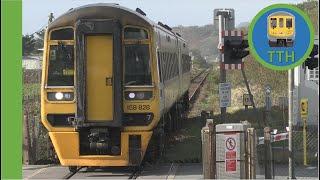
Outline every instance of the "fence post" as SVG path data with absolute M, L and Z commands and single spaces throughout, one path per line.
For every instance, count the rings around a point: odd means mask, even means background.
M 31 144 L 30 151 L 31 155 L 32 163 L 35 163 L 37 160 L 37 153 L 38 155 L 37 146 L 37 140 L 38 136 L 36 136 L 36 121 L 33 115 L 33 119 L 31 116 L 30 129 L 31 131 L 30 136 Z
M 216 177 L 216 170 L 215 143 L 215 130 L 212 119 L 207 119 L 207 121 L 206 126 L 202 128 L 201 132 L 202 140 L 202 153 L 203 173 L 203 178 L 206 179 L 215 179 Z
M 273 171 L 272 164 L 272 155 L 271 138 L 270 127 L 265 127 L 264 130 L 264 143 L 265 165 L 265 179 L 272 179 L 272 169 Z
M 303 118 L 303 158 L 304 156 L 303 160 L 304 158 L 303 162 L 304 166 L 307 166 L 307 162 L 308 164 L 307 159 L 307 128 L 306 124 L 307 118 Z
M 28 116 L 26 115 L 24 115 L 23 120 L 23 163 L 26 164 L 30 164 L 30 144 L 29 131 L 28 124 L 29 126 Z
M 256 149 L 257 142 L 256 135 L 256 130 L 253 128 L 248 128 L 247 131 L 247 135 L 248 139 L 247 144 L 247 148 L 248 152 L 247 156 L 248 160 L 247 159 L 248 166 L 247 164 L 248 169 L 247 170 L 248 174 L 247 178 L 250 179 L 256 179 L 256 156 L 257 158 Z

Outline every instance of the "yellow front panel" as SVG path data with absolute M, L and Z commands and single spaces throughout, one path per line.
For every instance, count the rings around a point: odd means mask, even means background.
M 100 121 L 113 120 L 113 89 L 111 81 L 112 83 L 113 69 L 113 39 L 112 35 L 102 35 L 97 36 L 87 36 L 86 39 L 87 60 L 86 64 L 87 70 L 86 78 L 87 98 L 87 121 Z
M 64 166 L 129 166 L 129 135 L 141 135 L 141 152 L 143 157 L 145 153 L 152 135 L 152 131 L 142 131 L 140 132 L 121 132 L 121 155 L 117 156 L 107 155 L 79 155 L 79 136 L 78 132 L 49 132 L 49 135 L 52 142 L 61 164 Z
M 294 21 L 292 17 L 290 16 L 273 16 L 271 17 L 270 16 L 268 21 L 269 27 L 269 35 L 280 37 L 285 37 L 292 36 L 294 35 L 295 27 Z M 271 18 L 275 18 L 277 19 L 277 27 L 273 29 L 271 26 Z M 286 25 L 286 19 L 290 19 L 291 18 L 293 22 L 292 21 L 292 26 L 291 28 L 287 28 Z M 283 20 L 283 26 L 281 27 L 279 26 L 280 22 L 280 18 L 284 19 Z

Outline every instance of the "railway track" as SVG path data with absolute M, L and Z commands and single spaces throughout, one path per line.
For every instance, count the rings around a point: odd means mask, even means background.
M 91 171 L 90 168 L 86 167 L 79 167 L 76 171 L 72 172 L 68 172 L 64 175 L 62 174 L 60 175 L 60 179 L 76 179 L 89 178 L 89 179 L 105 177 L 103 178 L 108 179 L 112 179 L 121 177 L 121 179 L 136 179 L 140 177 L 140 176 L 144 176 L 143 173 L 145 167 L 143 166 L 139 166 L 141 167 L 130 169 L 121 169 L 123 170 L 115 169 L 105 169 L 101 170 L 101 169 Z M 189 101 L 190 101 L 192 105 L 196 100 L 200 92 L 200 90 L 204 83 L 210 71 L 210 69 L 205 69 L 198 74 L 194 77 L 192 78 L 191 83 L 189 90 Z M 179 168 L 181 162 L 171 162 L 170 167 L 167 172 L 166 174 L 161 174 L 161 177 L 162 175 L 164 179 L 174 179 L 178 168 Z M 43 168 L 28 178 L 25 179 L 30 179 L 35 178 L 48 168 Z
M 171 163 L 171 165 L 166 177 L 167 180 L 169 180 L 174 179 L 177 171 L 179 167 L 179 164 L 177 163 Z
M 159 164 L 150 166 L 146 165 L 139 168 L 97 168 L 93 169 L 89 167 L 82 167 L 78 168 L 75 172 L 71 173 L 67 172 L 67 168 L 60 166 L 54 166 L 39 168 L 35 168 L 38 169 L 32 176 L 24 176 L 23 180 L 24 179 L 166 179 L 168 180 L 175 179 L 177 176 L 182 168 L 184 166 L 179 163 L 172 163 L 168 164 Z
M 96 168 L 98 169 L 93 168 L 93 171 L 91 168 L 85 167 L 81 167 L 76 170 L 77 171 L 66 173 L 68 174 L 64 175 L 62 179 L 77 179 L 88 178 L 103 177 L 106 179 L 113 179 L 117 177 L 121 177 L 121 179 L 137 179 L 141 174 L 143 170 L 143 166 L 141 166 L 139 167 L 127 169 L 116 169 L 118 168 L 112 169 L 113 168 L 102 169 Z
M 82 169 L 85 167 L 80 167 L 78 168 L 77 169 L 77 170 L 73 172 L 70 172 L 63 177 L 63 179 L 69 179 Z
M 189 102 L 193 103 L 200 91 L 200 89 L 203 85 L 210 71 L 210 69 L 206 69 L 206 70 L 201 71 L 199 74 L 192 78 L 191 83 L 189 90 Z
M 129 177 L 128 179 L 137 179 L 139 177 L 143 170 L 143 166 L 141 166 L 136 168 L 135 168 L 132 173 Z

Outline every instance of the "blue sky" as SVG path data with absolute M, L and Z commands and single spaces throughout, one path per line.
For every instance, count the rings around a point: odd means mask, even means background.
M 263 8 L 269 5 L 277 3 L 298 3 L 306 0 L 23 0 L 23 34 L 30 34 L 45 26 L 48 21 L 48 15 L 52 12 L 56 18 L 57 17 L 67 11 L 68 9 L 77 7 L 83 5 L 101 2 L 112 3 L 117 3 L 131 9 L 138 7 L 144 11 L 147 15 L 147 17 L 156 22 L 159 21 L 163 22 L 171 26 L 176 26 L 180 25 L 187 26 L 197 25 L 199 26 L 213 23 L 213 9 L 218 8 L 234 8 L 236 15 L 236 25 L 242 22 L 248 22 Z

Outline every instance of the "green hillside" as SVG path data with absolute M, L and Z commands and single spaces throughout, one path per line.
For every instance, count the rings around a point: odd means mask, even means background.
M 195 49 L 200 50 L 203 57 L 207 57 L 207 60 L 212 61 L 216 58 L 216 54 L 218 53 L 217 48 L 216 49 L 218 42 L 218 32 L 214 30 L 214 26 L 212 25 L 207 25 L 203 26 L 190 26 L 186 27 L 182 26 L 174 27 L 172 30 L 181 34 L 183 38 L 187 40 L 189 45 L 190 50 L 194 50 Z
M 218 37 L 218 33 L 216 29 L 212 24 L 208 24 L 210 25 L 200 26 L 186 26 L 188 27 L 182 26 L 174 27 L 173 29 L 174 31 L 180 33 L 188 42 L 191 50 L 192 49 L 196 49 L 200 50 L 203 57 L 207 56 L 207 60 L 211 60 L 211 61 L 215 60 L 216 57 L 218 52 L 217 51 Z M 318 1 L 314 0 L 308 0 L 304 2 L 296 4 L 295 5 L 307 13 L 311 20 L 314 26 L 316 32 L 318 31 L 318 27 L 319 25 L 317 19 L 318 21 Z M 243 22 L 238 25 L 239 26 L 244 30 L 248 28 L 249 23 L 247 22 Z
M 296 6 L 303 10 L 303 11 L 307 13 L 307 14 L 310 18 L 314 27 L 316 33 L 317 32 L 318 32 L 319 25 L 318 20 L 318 14 L 319 2 L 316 0 L 307 0 L 307 1 L 302 3 L 296 4 Z
M 277 104 L 278 97 L 287 95 L 287 72 L 275 71 L 265 68 L 256 61 L 250 55 L 245 58 L 245 71 L 257 106 L 260 107 L 264 105 L 264 88 L 268 83 L 272 88 L 273 92 L 272 96 L 273 104 Z M 217 55 L 218 34 L 213 25 L 208 25 L 204 26 L 192 26 L 186 27 L 180 26 L 173 29 L 180 33 L 189 43 L 190 49 L 198 49 L 201 53 L 202 56 L 208 56 L 208 60 L 213 60 Z M 241 71 L 236 70 L 227 72 L 227 81 L 232 83 L 232 105 L 235 109 L 242 108 L 242 94 L 247 92 L 242 76 Z M 307 13 L 313 23 L 316 33 L 318 30 L 318 1 L 313 0 L 309 0 L 302 3 L 296 4 L 295 5 Z M 218 106 L 217 101 L 217 87 L 219 75 L 218 70 L 212 73 L 212 94 L 208 97 L 207 102 L 203 103 L 204 108 L 211 108 L 213 103 L 215 107 Z M 241 30 L 247 31 L 249 23 L 245 22 L 241 24 Z M 214 64 L 215 66 L 219 64 Z

